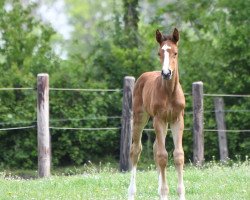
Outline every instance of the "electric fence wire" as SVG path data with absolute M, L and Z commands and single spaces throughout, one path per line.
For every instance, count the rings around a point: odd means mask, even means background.
M 122 89 L 92 89 L 70 88 L 49 88 L 51 92 L 52 91 L 75 91 L 96 92 L 120 92 L 124 90 Z M 87 120 L 116 119 L 120 119 L 122 118 L 118 116 L 110 117 L 102 116 L 100 117 L 94 117 L 78 119 L 53 119 L 49 121 L 54 122 L 75 121 Z M 117 130 L 121 128 L 119 127 L 107 128 L 79 128 L 61 127 L 57 127 L 51 126 L 50 129 L 54 129 L 75 130 L 88 130 L 92 131 L 105 130 Z M 203 96 L 212 97 L 237 97 L 250 98 L 250 95 L 234 94 L 203 94 Z M 34 128 L 37 126 L 34 125 L 30 126 L 25 126 L 6 128 L 0 128 L 0 131 L 16 130 L 25 129 L 29 129 Z M 19 88 L 0 88 L 0 91 L 23 90 L 36 90 L 36 88 L 26 87 L 20 88 L 22 87 L 17 87 Z M 204 129 L 204 132 L 215 132 L 219 131 L 234 132 L 250 132 L 250 130 L 222 130 L 208 129 Z M 228 113 L 245 112 L 249 112 L 250 110 L 225 110 L 221 112 Z M 6 125 L 17 124 L 20 122 L 1 122 L 0 125 Z M 218 111 L 206 111 L 205 109 L 204 113 L 214 113 Z M 193 114 L 192 110 L 185 113 L 191 115 Z M 144 129 L 144 131 L 152 131 L 155 129 Z M 191 96 L 193 95 L 189 93 L 185 93 L 186 96 Z M 33 124 L 35 122 L 24 122 Z M 183 129 L 186 130 L 192 130 L 189 128 L 187 129 Z

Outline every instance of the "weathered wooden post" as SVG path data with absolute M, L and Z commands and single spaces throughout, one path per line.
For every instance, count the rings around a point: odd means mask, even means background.
M 131 135 L 132 131 L 132 125 L 133 121 L 132 117 L 132 101 L 135 78 L 130 76 L 126 76 L 124 79 L 123 96 L 122 118 L 121 136 L 120 141 L 120 164 L 119 162 L 120 167 L 120 171 L 126 171 L 130 170 L 131 166 L 130 160 L 129 156 L 132 139 Z
M 219 146 L 220 152 L 220 160 L 224 162 L 228 159 L 228 149 L 227 144 L 226 127 L 224 117 L 224 102 L 222 97 L 216 97 L 215 99 L 214 97 L 215 113 L 216 118 L 218 133 Z
M 49 121 L 49 75 L 47 74 L 38 74 L 37 79 L 37 127 L 38 149 L 38 176 L 41 177 L 49 177 L 50 175 L 51 161 L 51 146 L 50 142 Z
M 199 166 L 202 165 L 202 164 L 204 160 L 204 142 L 203 123 L 203 82 L 194 82 L 192 85 L 193 105 L 193 160 L 194 164 Z

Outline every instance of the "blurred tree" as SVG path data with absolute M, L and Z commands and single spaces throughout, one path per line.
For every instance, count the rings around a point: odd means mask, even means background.
M 1 76 L 0 83 L 0 87 L 35 87 L 37 73 L 50 73 L 54 71 L 58 68 L 59 59 L 54 54 L 51 48 L 50 40 L 54 32 L 51 27 L 44 25 L 31 14 L 36 5 L 29 5 L 24 7 L 19 0 L 8 0 L 4 1 L 0 1 L 0 72 Z M 18 130 L 10 132 L 8 131 L 0 131 L 0 166 L 4 165 L 28 167 L 35 166 L 36 160 L 36 138 L 35 129 L 31 130 Z M 36 119 L 35 105 L 36 97 L 33 91 L 20 91 L 0 91 L 0 127 L 21 126 L 31 125 Z
M 34 87 L 37 73 L 46 72 L 50 74 L 50 87 L 75 88 L 122 88 L 123 76 L 130 75 L 137 77 L 145 71 L 160 70 L 160 63 L 157 57 L 158 44 L 155 40 L 155 31 L 158 27 L 166 34 L 171 32 L 174 27 L 180 28 L 181 36 L 179 51 L 179 61 L 181 80 L 185 92 L 189 93 L 193 81 L 202 80 L 205 85 L 205 93 L 249 93 L 249 33 L 249 1 L 217 0 L 208 1 L 180 0 L 173 1 L 137 0 L 128 1 L 102 0 L 93 1 L 87 0 L 65 0 L 66 9 L 70 24 L 74 27 L 71 38 L 60 38 L 60 48 L 69 53 L 63 61 L 55 56 L 51 46 L 55 41 L 53 37 L 55 33 L 50 26 L 46 25 L 37 19 L 32 11 L 36 6 L 27 4 L 24 8 L 19 0 L 0 1 L 0 72 L 2 76 L 0 80 L 0 87 Z M 121 115 L 121 93 L 108 93 L 100 92 L 96 93 L 55 91 L 50 91 L 50 98 L 51 126 L 84 127 L 120 127 L 120 119 L 111 117 Z M 95 160 L 101 159 L 105 156 L 111 156 L 117 159 L 119 148 L 119 131 L 101 131 L 95 132 L 58 130 L 52 129 L 53 161 L 55 165 L 70 164 L 81 164 L 90 159 Z M 0 132 L 0 165 L 31 167 L 36 166 L 36 137 L 35 130 L 19 130 L 11 134 L 7 132 Z M 14 92 L 0 91 L 0 127 L 5 127 L 6 123 L 19 125 L 21 121 L 36 121 L 35 106 L 35 94 L 31 92 Z M 249 99 L 235 98 L 225 99 L 226 110 L 241 110 L 241 113 L 228 112 L 226 116 L 228 129 L 249 129 Z M 243 156 L 249 154 L 250 141 L 247 133 L 228 135 L 230 155 L 238 153 Z M 210 158 L 217 153 L 217 134 L 206 134 L 206 141 L 206 158 Z M 187 160 L 192 157 L 192 131 L 185 131 L 184 147 Z M 213 112 L 207 112 L 205 116 L 205 128 L 216 128 Z M 191 109 L 191 97 L 187 95 L 187 105 L 186 128 L 192 128 L 192 116 L 187 114 Z M 205 98 L 205 110 L 213 111 L 213 99 Z M 172 149 L 172 142 L 168 142 L 168 150 Z M 51 0 L 45 2 L 51 4 Z
M 189 80 L 187 84 L 191 85 L 190 76 L 192 79 L 194 75 L 205 82 L 206 89 L 210 92 L 214 92 L 247 93 L 245 85 L 249 85 L 250 78 L 241 75 L 249 73 L 249 58 L 250 54 L 247 50 L 249 46 L 249 39 L 247 36 L 250 32 L 250 28 L 246 25 L 250 22 L 247 18 L 250 12 L 248 8 L 250 3 L 242 0 L 236 2 L 231 0 L 214 0 L 209 2 L 205 1 L 198 2 L 194 0 L 182 1 L 177 0 L 177 1 L 165 7 L 159 11 L 162 14 L 167 12 L 175 19 L 175 23 L 181 27 L 182 35 L 182 55 L 180 59 L 183 71 L 183 80 Z M 217 84 L 210 84 L 212 80 L 217 80 Z M 197 12 L 191 11 L 194 7 Z M 222 78 L 221 73 L 225 73 Z M 195 71 L 198 66 L 199 70 Z M 237 84 L 235 84 L 235 80 L 237 80 Z M 224 84 L 224 88 L 220 86 Z
M 72 30 L 71 40 L 67 41 L 65 46 L 68 50 L 69 55 L 73 57 L 81 57 L 83 61 L 89 54 L 96 41 L 96 38 L 100 38 L 104 39 L 107 38 L 108 29 L 104 26 L 100 26 L 100 24 L 112 24 L 113 16 L 112 8 L 113 1 L 116 6 L 119 10 L 119 2 L 112 0 L 108 0 L 104 1 L 100 0 L 93 1 L 89 0 L 65 0 L 66 6 L 67 15 L 69 19 L 69 22 L 74 28 L 73 32 Z
M 139 15 L 138 6 L 139 1 L 137 0 L 123 0 L 123 5 L 124 13 L 123 18 L 125 26 L 124 29 L 125 35 L 127 35 L 127 43 L 128 47 L 137 47 L 138 45 L 138 29 Z
M 52 51 L 50 41 L 51 37 L 54 33 L 51 27 L 44 25 L 34 18 L 31 13 L 34 6 L 29 6 L 24 8 L 20 2 L 16 0 L 9 1 L 3 1 L 0 12 L 1 17 L 0 22 L 0 39 L 1 43 L 0 50 L 0 62 L 2 73 L 2 78 L 0 81 L 0 85 L 9 86 L 33 85 L 35 76 L 40 72 L 49 72 L 56 68 L 56 63 L 57 59 Z
M 177 24 L 181 28 L 180 55 L 179 59 L 180 65 L 181 79 L 185 91 L 191 91 L 191 85 L 193 81 L 200 80 L 204 82 L 204 88 L 206 93 L 224 93 L 249 94 L 250 77 L 248 75 L 250 72 L 250 55 L 249 48 L 250 40 L 248 36 L 250 33 L 249 19 L 250 11 L 250 2 L 242 0 L 238 1 L 228 0 L 199 1 L 193 0 L 182 1 L 178 0 L 168 4 L 163 8 L 159 8 L 159 16 L 169 13 L 173 20 L 173 24 Z M 238 134 L 232 134 L 228 135 L 229 143 L 229 149 L 232 155 L 239 154 L 243 156 L 248 154 L 250 149 L 247 147 L 250 143 L 250 139 L 246 132 Z M 238 112 L 236 117 L 236 113 L 226 113 L 227 125 L 227 129 L 250 129 L 249 123 L 245 123 L 246 119 L 250 119 L 250 112 Z M 250 107 L 249 99 L 245 98 L 225 98 L 227 110 L 247 111 Z M 206 151 L 207 157 L 214 155 L 218 156 L 217 145 L 217 137 L 213 137 L 211 134 L 206 136 L 206 144 L 213 147 Z M 214 114 L 205 114 L 205 128 L 215 129 L 216 125 L 214 119 Z M 213 99 L 205 99 L 205 110 L 213 110 Z

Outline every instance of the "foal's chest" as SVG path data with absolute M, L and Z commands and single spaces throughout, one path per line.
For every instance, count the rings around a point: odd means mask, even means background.
M 165 119 L 165 120 L 169 122 L 174 121 L 177 119 L 180 114 L 182 114 L 185 106 L 185 101 L 171 100 L 165 96 L 156 100 L 151 99 L 150 104 L 147 104 L 146 110 L 151 116 L 152 117 L 158 116 Z

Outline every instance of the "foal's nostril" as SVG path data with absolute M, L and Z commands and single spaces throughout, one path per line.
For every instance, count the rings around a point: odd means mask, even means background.
M 170 72 L 166 75 L 167 79 L 169 79 L 171 78 L 171 72 Z
M 161 74 L 164 80 L 165 79 L 170 80 L 172 76 L 172 71 L 170 70 L 169 69 L 167 73 L 162 70 Z

